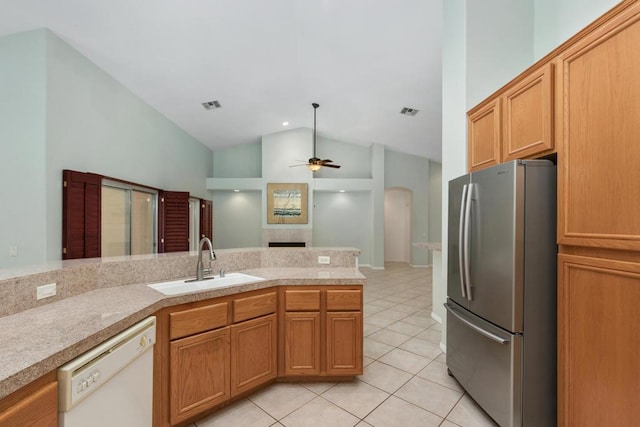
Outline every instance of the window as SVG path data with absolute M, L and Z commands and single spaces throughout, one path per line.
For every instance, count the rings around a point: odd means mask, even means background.
M 199 236 L 212 238 L 213 210 L 211 201 L 193 198 L 192 214 L 190 214 L 190 197 L 189 192 L 165 191 L 91 173 L 63 170 L 63 225 L 62 235 L 63 259 L 90 258 L 105 256 L 115 256 L 184 251 L 190 251 L 190 241 L 199 242 Z
M 103 179 L 102 184 L 101 217 L 101 256 L 114 256 L 148 254 L 157 252 L 157 198 L 158 192 L 154 190 L 122 183 L 120 182 Z

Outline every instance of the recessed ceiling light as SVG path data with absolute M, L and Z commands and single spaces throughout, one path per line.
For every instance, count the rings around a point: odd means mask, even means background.
M 241 192 L 239 191 L 241 190 L 237 189 L 232 190 L 237 193 L 237 192 Z
M 286 121 L 282 123 L 283 126 L 287 126 L 290 124 L 288 123 L 290 122 Z
M 346 190 L 342 189 L 338 191 L 341 193 L 345 193 Z

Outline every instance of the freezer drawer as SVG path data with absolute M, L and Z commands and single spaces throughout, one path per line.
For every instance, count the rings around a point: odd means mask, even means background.
M 523 339 L 521 335 L 509 333 L 485 321 L 449 300 L 445 306 L 447 310 L 447 365 L 450 371 L 474 400 L 502 427 L 522 425 L 522 353 Z

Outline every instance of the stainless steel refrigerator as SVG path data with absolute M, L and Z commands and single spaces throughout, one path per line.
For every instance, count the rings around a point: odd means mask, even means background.
M 460 383 L 474 400 L 501 426 L 554 426 L 556 421 L 556 168 L 552 162 L 545 160 L 516 160 L 462 176 L 449 182 L 448 258 L 447 295 L 447 364 L 449 371 Z

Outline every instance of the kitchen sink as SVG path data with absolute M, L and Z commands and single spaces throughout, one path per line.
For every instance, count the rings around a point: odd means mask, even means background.
M 262 281 L 267 280 L 260 277 L 242 273 L 228 273 L 222 277 L 218 275 L 205 278 L 199 281 L 189 280 L 180 280 L 150 284 L 148 286 L 157 291 L 167 295 L 177 295 L 182 294 L 222 288 L 237 285 Z

